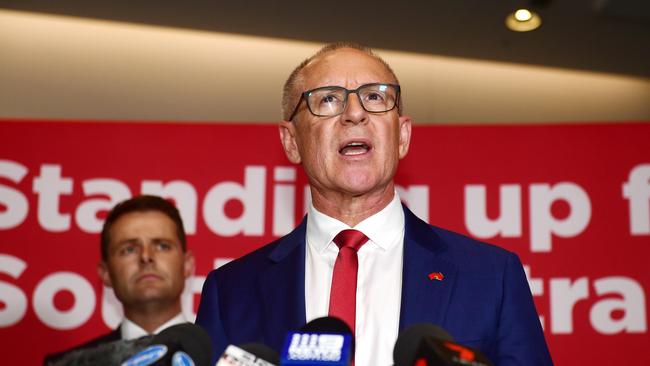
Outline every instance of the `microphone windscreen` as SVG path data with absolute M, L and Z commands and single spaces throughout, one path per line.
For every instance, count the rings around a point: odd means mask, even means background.
M 322 317 L 314 319 L 307 323 L 298 330 L 301 332 L 307 332 L 328 333 L 349 334 L 353 334 L 350 328 L 345 322 L 338 318 L 329 316 L 327 317 Z
M 414 358 L 417 361 L 408 365 L 438 366 L 440 365 L 449 366 L 494 366 L 491 362 L 481 350 L 462 345 L 448 340 L 443 340 L 430 336 L 423 339 L 417 352 Z
M 263 344 L 257 343 L 246 343 L 248 344 L 243 344 L 238 347 L 254 355 L 258 358 L 260 358 L 270 363 L 275 365 L 279 365 L 280 361 L 279 354 L 275 351 L 269 347 Z
M 344 321 L 339 318 L 330 316 L 327 316 L 314 319 L 308 322 L 302 327 L 298 330 L 301 332 L 323 333 L 344 334 L 348 334 L 352 335 L 352 331 L 350 327 Z M 351 352 L 354 356 L 355 348 L 355 341 L 354 337 L 351 337 Z
M 182 323 L 168 328 L 153 337 L 151 344 L 178 344 L 181 350 L 188 354 L 197 366 L 209 366 L 212 354 L 212 347 L 209 335 L 200 327 L 194 324 L 188 323 Z
M 421 344 L 426 337 L 433 337 L 437 339 L 448 341 L 453 341 L 453 337 L 441 327 L 428 323 L 421 323 L 410 326 L 400 333 L 394 347 L 393 353 L 394 365 L 399 366 L 411 366 Z
M 118 365 L 122 359 L 132 356 L 150 344 L 152 339 L 150 335 L 132 340 L 119 340 L 106 343 L 91 348 L 87 348 L 70 352 L 60 359 L 47 366 L 110 366 Z

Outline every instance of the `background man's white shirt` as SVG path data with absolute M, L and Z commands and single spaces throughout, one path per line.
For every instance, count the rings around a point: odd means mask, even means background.
M 121 338 L 123 340 L 130 340 L 139 338 L 151 334 L 127 318 L 125 317 L 120 326 Z M 184 315 L 180 313 L 156 329 L 152 334 L 157 334 L 163 330 L 174 325 L 188 322 Z

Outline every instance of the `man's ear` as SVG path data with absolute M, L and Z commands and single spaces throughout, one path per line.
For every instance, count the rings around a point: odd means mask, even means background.
M 102 281 L 103 284 L 108 287 L 112 287 L 112 284 L 109 271 L 108 270 L 107 263 L 103 260 L 98 263 L 97 267 L 97 271 L 98 275 Z
M 292 163 L 299 164 L 301 161 L 301 159 L 297 144 L 296 137 L 296 133 L 295 124 L 292 122 L 283 120 L 279 126 L 279 130 L 281 142 L 284 150 L 287 157 Z
M 404 158 L 407 154 L 409 149 L 411 136 L 411 118 L 408 116 L 399 116 L 399 159 Z
M 185 252 L 184 257 L 184 275 L 186 279 L 190 277 L 194 272 L 195 270 L 195 260 L 194 256 L 192 252 L 188 250 L 188 251 Z

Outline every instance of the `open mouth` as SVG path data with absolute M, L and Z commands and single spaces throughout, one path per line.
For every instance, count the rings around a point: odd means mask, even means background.
M 371 146 L 364 142 L 358 141 L 352 141 L 343 146 L 339 151 L 340 154 L 346 156 L 354 156 L 364 154 L 371 150 Z

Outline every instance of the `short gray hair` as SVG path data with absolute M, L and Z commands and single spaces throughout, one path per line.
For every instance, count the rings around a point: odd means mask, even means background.
M 302 61 L 292 72 L 284 84 L 282 98 L 282 117 L 284 121 L 289 119 L 298 100 L 299 93 L 296 89 L 302 80 L 302 70 L 315 59 L 327 53 L 335 51 L 344 48 L 352 48 L 363 52 L 380 62 L 386 69 L 397 84 L 399 84 L 397 77 L 388 63 L 373 52 L 371 48 L 362 45 L 354 42 L 337 42 L 325 45 L 317 52 L 313 55 Z M 400 93 L 400 98 L 398 102 L 398 113 L 402 116 L 402 99 Z

